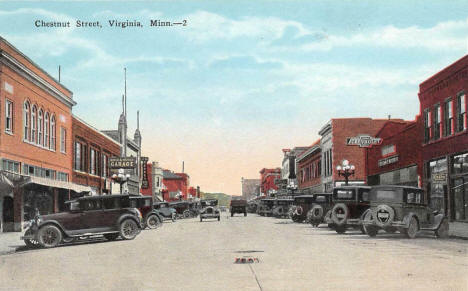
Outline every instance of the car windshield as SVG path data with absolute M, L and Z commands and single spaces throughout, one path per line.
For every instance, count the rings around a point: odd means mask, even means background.
M 375 194 L 376 200 L 381 201 L 401 201 L 398 191 L 392 190 L 376 190 Z
M 70 205 L 70 211 L 78 211 L 80 210 L 80 206 L 79 202 L 75 201 L 73 202 L 71 202 Z
M 354 189 L 335 189 L 334 192 L 334 198 L 338 200 L 349 200 L 354 199 L 355 192 Z
M 215 206 L 219 203 L 218 202 L 217 200 L 212 200 L 214 201 L 201 201 L 201 205 L 204 207 L 209 206 Z

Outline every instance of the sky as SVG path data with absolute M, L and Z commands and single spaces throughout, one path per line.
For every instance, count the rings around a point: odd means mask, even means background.
M 129 136 L 133 136 L 136 125 L 136 111 L 140 109 L 140 127 L 143 143 L 143 154 L 167 169 L 181 171 L 183 160 L 193 186 L 199 185 L 204 192 L 222 192 L 232 195 L 241 195 L 241 178 L 259 178 L 259 171 L 265 167 L 280 167 L 283 156 L 282 149 L 312 144 L 318 137 L 318 131 L 331 118 L 346 117 L 399 118 L 411 120 L 419 113 L 418 84 L 468 53 L 468 5 L 466 1 L 326 1 L 148 1 L 122 2 L 18 2 L 2 1 L 0 7 L 0 35 L 16 47 L 53 76 L 58 77 L 58 66 L 61 65 L 61 82 L 72 91 L 77 104 L 73 109 L 74 114 L 100 129 L 116 129 L 121 109 L 121 97 L 124 91 L 124 67 L 127 67 L 127 87 Z M 36 19 L 48 22 L 71 22 L 71 28 L 35 27 Z M 111 21 L 139 21 L 143 27 L 110 27 Z M 150 27 L 150 20 L 187 23 L 168 27 Z M 77 20 L 100 23 L 101 27 L 75 27 Z

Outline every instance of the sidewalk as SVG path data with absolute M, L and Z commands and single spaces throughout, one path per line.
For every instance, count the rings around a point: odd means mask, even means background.
M 23 233 L 21 232 L 6 232 L 4 233 L 0 233 L 0 255 L 2 255 L 15 252 L 16 248 L 25 246 L 24 242 L 20 239 Z
M 449 225 L 449 233 L 450 237 L 454 237 L 464 239 L 468 239 L 468 223 L 458 222 L 450 222 Z

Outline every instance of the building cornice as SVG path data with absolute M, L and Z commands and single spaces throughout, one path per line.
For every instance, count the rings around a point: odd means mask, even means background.
M 86 122 L 80 118 L 73 114 L 72 117 L 79 121 L 92 130 L 97 133 L 101 136 L 112 142 L 120 147 L 122 147 L 122 145 L 110 137 L 100 131 Z
M 299 157 L 296 158 L 296 162 L 299 162 L 303 160 L 312 154 L 313 154 L 317 151 L 321 149 L 322 148 L 318 145 L 315 145 L 310 148 L 310 149 L 305 152 Z
M 320 129 L 319 134 L 319 135 L 323 136 L 327 133 L 329 132 L 327 131 L 331 131 L 331 121 L 328 121 L 330 122 L 326 122 L 328 123 Z
M 17 73 L 37 86 L 45 91 L 70 108 L 77 104 L 74 100 L 67 96 L 47 81 L 35 73 L 13 57 L 3 50 L 0 50 L 0 63 L 4 64 Z M 71 96 L 74 93 L 70 92 Z

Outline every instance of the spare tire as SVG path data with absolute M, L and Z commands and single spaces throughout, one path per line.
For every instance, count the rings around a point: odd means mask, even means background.
M 302 215 L 303 211 L 303 208 L 301 206 L 297 206 L 295 210 L 295 214 L 300 215 L 298 216 Z
M 334 223 L 339 226 L 346 224 L 347 219 L 349 215 L 349 210 L 345 203 L 337 203 L 333 208 L 331 212 L 331 218 Z
M 394 218 L 395 212 L 393 208 L 387 205 L 383 204 L 377 206 L 373 213 L 373 217 L 375 222 L 379 227 L 384 228 L 390 225 Z
M 322 206 L 317 204 L 312 207 L 312 209 L 308 212 L 310 213 L 310 217 L 311 221 L 315 221 L 322 220 L 324 214 L 324 210 Z

